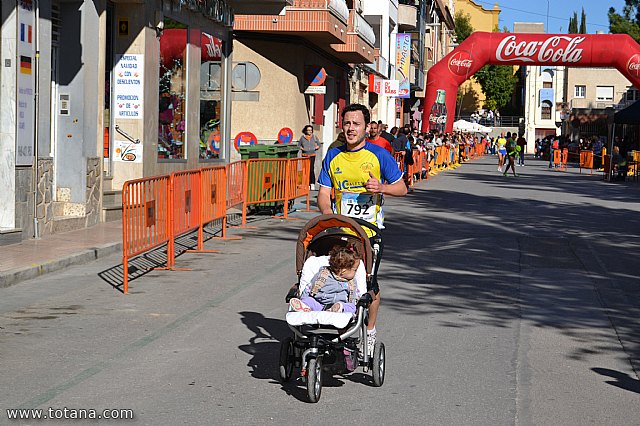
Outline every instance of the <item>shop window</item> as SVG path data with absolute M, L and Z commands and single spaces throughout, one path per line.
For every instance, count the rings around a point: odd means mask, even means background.
M 159 90 L 159 118 L 158 141 L 158 159 L 166 159 L 177 160 L 186 158 L 185 142 L 186 138 L 186 110 L 187 58 L 188 26 L 168 18 L 164 18 L 164 29 L 160 37 Z
M 201 37 L 200 107 L 199 122 L 200 127 L 199 144 L 199 158 L 203 160 L 220 158 L 221 148 L 221 98 L 222 76 L 222 65 L 221 61 L 223 44 L 222 40 L 202 32 Z

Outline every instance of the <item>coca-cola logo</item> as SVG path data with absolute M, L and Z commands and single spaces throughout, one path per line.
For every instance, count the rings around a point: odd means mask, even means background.
M 447 119 L 446 115 L 439 115 L 437 116 L 433 114 L 431 114 L 429 118 L 429 121 L 433 123 L 440 124 L 445 124 Z
M 450 71 L 454 74 L 464 77 L 469 77 L 471 74 L 471 69 L 473 65 L 474 60 L 471 54 L 467 51 L 462 50 L 460 51 L 456 51 L 451 57 L 448 64 Z
M 583 49 L 578 48 L 580 44 L 587 38 L 583 36 L 553 36 L 541 41 L 517 41 L 517 35 L 511 35 L 506 37 L 501 41 L 496 50 L 496 59 L 501 62 L 512 62 L 519 61 L 523 62 L 550 63 L 578 63 L 582 58 Z
M 631 75 L 637 78 L 640 78 L 640 54 L 635 53 L 631 58 L 630 58 L 627 64 L 627 69 Z

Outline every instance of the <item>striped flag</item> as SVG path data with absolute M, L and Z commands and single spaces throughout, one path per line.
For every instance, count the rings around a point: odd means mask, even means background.
M 33 26 L 32 25 L 28 25 L 24 23 L 20 23 L 20 41 L 22 42 L 26 42 L 30 44 L 32 43 Z
M 20 56 L 20 73 L 30 75 L 32 74 L 32 58 L 27 56 Z

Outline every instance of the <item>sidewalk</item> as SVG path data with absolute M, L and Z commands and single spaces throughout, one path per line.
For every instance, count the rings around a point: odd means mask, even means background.
M 51 235 L 37 239 L 24 240 L 20 243 L 0 247 L 0 288 L 7 287 L 26 280 L 48 273 L 59 270 L 71 265 L 86 263 L 115 253 L 122 250 L 122 221 L 114 221 L 99 224 L 90 228 Z

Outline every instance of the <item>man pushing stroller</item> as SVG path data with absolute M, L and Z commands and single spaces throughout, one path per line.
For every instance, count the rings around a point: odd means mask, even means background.
M 370 112 L 366 106 L 359 104 L 352 104 L 342 109 L 342 127 L 346 141 L 345 145 L 333 148 L 328 151 L 323 161 L 319 179 L 318 205 L 322 214 L 336 213 L 364 220 L 382 229 L 384 215 L 382 209 L 383 195 L 404 196 L 408 193 L 403 180 L 403 174 L 399 169 L 395 160 L 385 149 L 366 141 L 370 120 Z M 372 289 L 375 297 L 369 308 L 369 319 L 367 327 L 368 348 L 374 348 L 376 336 L 375 326 L 380 300 L 379 288 L 376 280 Z M 367 229 L 368 237 L 379 238 L 371 244 L 381 244 L 380 238 Z M 335 203 L 332 204 L 331 195 L 332 187 L 335 191 Z

